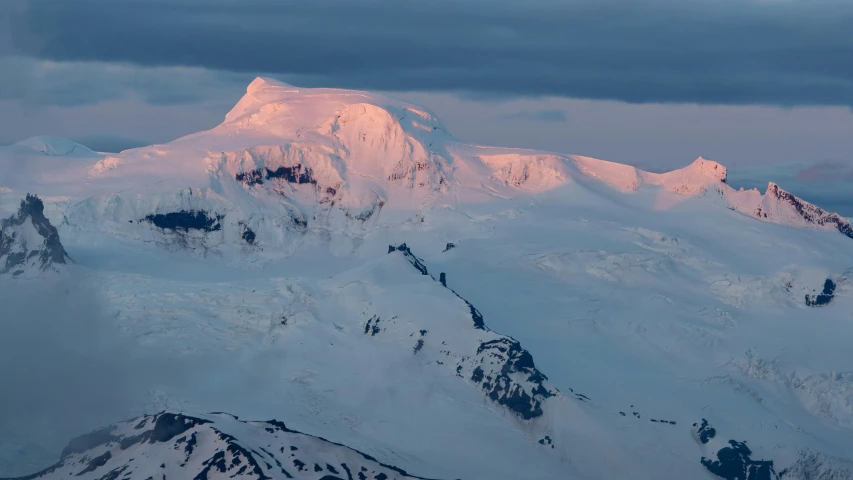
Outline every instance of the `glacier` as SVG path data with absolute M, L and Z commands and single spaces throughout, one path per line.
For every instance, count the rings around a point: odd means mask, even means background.
M 0 280 L 38 289 L 45 276 L 97 286 L 100 304 L 125 337 L 145 348 L 155 345 L 196 368 L 191 380 L 156 382 L 117 418 L 114 413 L 87 427 L 117 432 L 74 454 L 40 453 L 41 478 L 147 478 L 167 469 L 169 477 L 252 478 L 347 478 L 337 464 L 363 462 L 371 478 L 573 478 L 584 479 L 651 478 L 853 479 L 853 365 L 850 360 L 853 229 L 848 219 L 822 209 L 770 183 L 765 192 L 730 188 L 724 165 L 702 157 L 671 173 L 649 173 L 631 166 L 576 155 L 476 145 L 455 138 L 429 109 L 368 92 L 298 87 L 258 77 L 219 126 L 166 143 L 104 155 L 52 136 L 0 148 L 0 214 L 5 238 L 16 238 L 15 253 L 48 241 L 21 221 L 22 200 L 41 203 L 44 222 L 57 232 L 64 261 L 35 262 L 0 274 Z M 208 438 L 198 456 L 177 455 L 175 440 L 140 443 L 130 455 L 121 443 L 137 423 L 151 429 L 161 416 L 197 420 L 198 438 Z M 276 418 L 315 439 L 305 473 L 295 467 L 289 452 L 273 453 L 274 435 L 261 423 L 234 418 Z M 23 475 L 20 450 L 0 444 L 0 475 Z M 259 468 L 207 468 L 215 455 Z M 21 434 L 20 444 L 38 443 L 39 431 Z

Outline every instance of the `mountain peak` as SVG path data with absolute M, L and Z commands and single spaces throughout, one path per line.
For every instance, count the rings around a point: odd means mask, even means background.
M 35 195 L 27 194 L 22 201 L 16 214 L 6 219 L 0 220 L 0 274 L 12 273 L 15 277 L 28 273 L 44 272 L 50 270 L 57 271 L 57 265 L 66 264 L 68 256 L 60 241 L 58 231 L 44 215 L 44 203 Z
M 75 477 L 90 478 L 136 478 L 234 478 L 238 479 L 307 478 L 339 479 L 342 471 L 352 478 L 351 470 L 358 473 L 359 478 L 427 480 L 410 474 L 398 467 L 379 462 L 376 458 L 352 448 L 288 428 L 282 421 L 248 422 L 226 413 L 214 413 L 197 416 L 165 411 L 155 415 L 148 415 L 96 430 L 72 439 L 63 450 L 59 461 L 45 470 L 23 478 L 53 480 Z
M 727 179 L 727 171 L 726 167 L 715 161 L 706 159 L 700 156 L 687 167 L 692 171 L 700 174 L 703 176 L 718 180 L 725 183 Z
M 25 139 L 14 144 L 15 147 L 23 148 L 27 149 L 50 156 L 66 156 L 92 158 L 97 157 L 99 155 L 87 147 L 76 142 L 64 138 L 47 135 L 41 135 Z
M 787 192 L 774 182 L 770 181 L 766 190 L 766 194 L 771 195 L 775 197 L 779 197 L 782 194 Z
M 765 219 L 772 219 L 781 223 L 794 224 L 804 224 L 810 226 L 837 230 L 848 237 L 853 238 L 853 225 L 845 218 L 835 213 L 829 212 L 796 196 L 785 190 L 775 183 L 770 181 L 762 201 L 755 215 Z
M 247 94 L 257 93 L 255 92 L 261 91 L 266 88 L 294 88 L 294 86 L 288 84 L 272 78 L 259 76 L 254 79 L 247 87 Z

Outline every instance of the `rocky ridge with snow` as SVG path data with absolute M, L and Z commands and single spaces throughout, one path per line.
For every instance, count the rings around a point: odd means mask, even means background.
M 290 429 L 281 421 L 246 422 L 227 414 L 219 413 L 196 416 L 175 412 L 162 412 L 155 415 L 148 415 L 94 431 L 71 440 L 62 452 L 59 462 L 36 474 L 11 480 L 56 480 L 74 478 L 85 480 L 168 478 L 207 480 L 224 479 L 257 480 L 290 479 L 332 480 L 385 480 L 424 479 L 414 476 L 395 466 L 383 464 L 366 454 L 335 443 Z
M 57 230 L 44 215 L 44 204 L 37 196 L 28 194 L 21 202 L 16 214 L 8 218 L 0 220 L 0 275 L 10 275 L 16 277 L 36 276 L 48 272 L 59 272 L 70 260 L 60 240 Z

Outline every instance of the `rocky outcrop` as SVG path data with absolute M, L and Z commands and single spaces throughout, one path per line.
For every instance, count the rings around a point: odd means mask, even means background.
M 219 479 L 255 480 L 292 479 L 348 480 L 359 479 L 383 480 L 426 479 L 410 475 L 403 469 L 380 462 L 372 456 L 330 441 L 293 430 L 280 421 L 254 422 L 241 421 L 236 417 L 223 413 L 195 416 L 170 412 L 148 415 L 95 431 L 72 440 L 63 451 L 59 462 L 41 472 L 11 480 L 54 480 L 76 478 L 83 480 L 169 478 L 206 480 Z
M 210 213 L 205 211 L 190 211 L 182 210 L 175 212 L 171 212 L 164 214 L 149 214 L 142 220 L 148 222 L 161 229 L 166 230 L 187 232 L 191 230 L 196 230 L 206 232 L 221 231 L 221 221 L 224 216 Z
M 702 444 L 706 444 L 712 439 L 716 436 L 716 430 L 710 426 L 707 420 L 703 418 L 700 425 L 695 423 L 693 425 L 696 430 L 697 437 Z
M 700 463 L 711 473 L 718 477 L 728 480 L 777 480 L 781 477 L 774 471 L 774 462 L 769 460 L 756 460 L 751 457 L 753 453 L 747 446 L 745 441 L 729 440 L 723 447 L 719 448 L 714 439 L 718 434 L 705 418 L 700 424 L 694 424 L 694 436 L 701 444 L 711 448 L 713 452 L 712 456 L 700 458 Z
M 738 442 L 734 440 L 729 440 L 729 447 L 721 448 L 716 454 L 716 459 L 702 457 L 701 462 L 708 471 L 721 478 L 728 480 L 775 480 L 779 478 L 773 468 L 773 461 L 755 460 L 751 458 L 752 453 L 745 442 Z
M 455 367 L 457 376 L 467 378 L 485 392 L 488 398 L 494 402 L 505 407 L 523 419 L 529 420 L 543 415 L 544 402 L 549 398 L 557 395 L 559 391 L 549 386 L 547 377 L 535 367 L 532 355 L 516 340 L 511 337 L 491 331 L 485 324 L 483 316 L 476 307 L 448 286 L 446 273 L 441 273 L 438 280 L 430 274 L 424 262 L 412 253 L 409 247 L 404 243 L 397 246 L 389 246 L 388 253 L 401 252 L 406 260 L 422 275 L 438 282 L 465 303 L 472 319 L 474 330 L 482 332 L 474 352 L 444 352 L 457 360 Z M 365 333 L 372 332 L 376 327 L 378 320 L 371 327 L 369 322 L 365 329 Z M 424 346 L 420 342 L 416 347 L 418 352 Z
M 506 407 L 527 420 L 543 415 L 542 405 L 544 400 L 557 394 L 543 384 L 548 379 L 535 366 L 532 357 L 529 352 L 523 349 L 518 341 L 509 337 L 503 337 L 481 343 L 477 350 L 477 357 L 481 364 L 474 369 L 471 379 L 485 391 L 491 400 Z
M 239 182 L 250 186 L 264 183 L 264 181 L 272 179 L 281 179 L 285 182 L 297 184 L 317 184 L 316 180 L 313 178 L 309 169 L 305 168 L 299 163 L 294 166 L 290 167 L 281 166 L 274 170 L 267 168 L 253 170 L 236 174 L 235 179 Z
M 836 287 L 835 282 L 831 279 L 826 279 L 821 293 L 811 294 L 805 294 L 805 305 L 814 307 L 827 305 L 832 301 Z
M 16 277 L 28 274 L 36 274 L 40 272 L 57 271 L 70 260 L 60 240 L 57 230 L 44 215 L 44 203 L 35 195 L 28 194 L 21 202 L 16 214 L 0 221 L 0 275 L 9 274 Z
M 815 226 L 835 229 L 848 237 L 853 238 L 853 227 L 847 219 L 835 213 L 828 212 L 817 206 L 805 201 L 782 189 L 777 184 L 770 182 L 761 205 L 756 210 L 754 215 L 762 219 L 777 220 L 782 220 L 784 216 L 793 216 L 804 223 Z

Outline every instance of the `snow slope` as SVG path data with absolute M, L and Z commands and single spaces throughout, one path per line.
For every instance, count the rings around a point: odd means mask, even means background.
M 0 205 L 36 192 L 75 263 L 69 269 L 99 286 L 109 313 L 129 336 L 194 358 L 239 351 L 242 363 L 199 371 L 193 382 L 157 385 L 129 416 L 163 408 L 210 420 L 198 412 L 223 411 L 249 418 L 283 418 L 288 425 L 368 453 L 380 462 L 433 478 L 684 478 L 852 478 L 853 408 L 849 340 L 853 334 L 849 277 L 853 271 L 850 223 L 770 184 L 766 193 L 731 189 L 722 164 L 700 158 L 680 170 L 659 174 L 588 157 L 473 145 L 454 138 L 429 110 L 375 94 L 337 89 L 304 89 L 259 77 L 219 126 L 171 142 L 93 158 L 52 157 L 54 173 L 30 158 L 16 176 L 5 176 Z M 13 155 L 3 151 L 0 165 L 14 166 Z
M 416 479 L 397 467 L 380 463 L 368 455 L 328 441 L 292 430 L 280 421 L 245 422 L 226 414 L 211 414 L 194 417 L 172 412 L 161 412 L 100 429 L 73 439 L 63 451 L 59 462 L 29 478 L 36 479 L 65 479 L 75 477 L 94 480 L 109 478 L 195 478 L 216 479 L 223 478 L 283 479 L 290 478 L 332 480 L 367 478 L 375 480 Z

